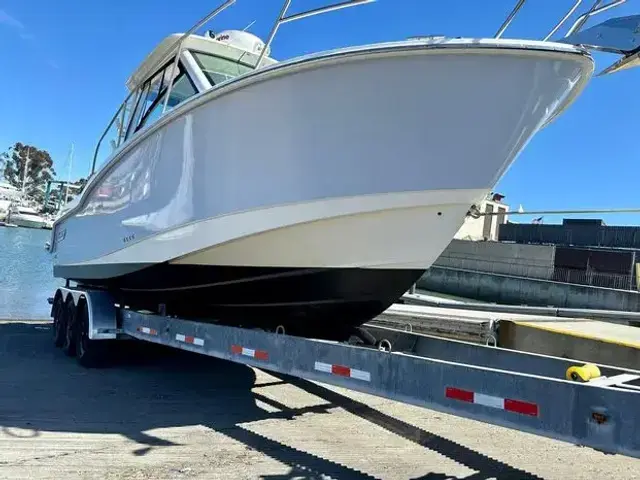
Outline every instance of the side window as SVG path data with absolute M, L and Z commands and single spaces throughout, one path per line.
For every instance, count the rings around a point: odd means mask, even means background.
M 127 127 L 126 139 L 128 139 L 135 131 L 141 117 L 144 106 L 145 99 L 147 95 L 149 87 L 149 82 L 140 87 L 133 113 L 131 117 L 131 120 Z
M 169 111 L 176 106 L 197 93 L 197 91 L 188 77 L 185 73 L 180 73 L 172 87 L 166 111 Z M 167 88 L 164 88 L 162 94 L 147 112 L 143 123 L 140 127 L 141 128 L 145 125 L 150 125 L 160 118 L 166 97 Z
M 169 110 L 191 97 L 197 94 L 197 91 L 193 83 L 187 74 L 183 70 L 179 75 L 175 81 L 172 88 L 167 108 Z
M 138 129 L 142 128 L 146 125 L 151 125 L 162 116 L 162 111 L 164 104 L 164 100 L 165 94 L 154 104 L 152 104 L 151 108 L 146 113 L 141 124 L 139 125 Z
M 172 63 L 156 75 L 149 83 L 146 96 L 140 106 L 140 116 L 137 120 L 136 132 L 137 131 L 159 119 L 162 115 L 162 111 L 166 97 L 170 81 L 174 81 L 171 89 L 171 93 L 167 107 L 167 111 L 189 98 L 197 93 L 197 91 L 191 80 L 181 66 L 174 75 L 170 75 L 174 68 Z
M 125 104 L 123 109 L 118 117 L 118 121 L 119 135 L 118 145 L 122 143 L 126 139 L 127 135 L 127 130 L 131 122 L 131 119 L 135 109 L 138 100 L 139 92 L 134 92 L 128 99 Z
M 147 90 L 147 93 L 141 105 L 141 118 L 144 118 L 160 99 L 160 96 L 165 85 L 166 69 L 157 74 L 151 81 Z
M 98 170 L 118 147 L 132 135 L 139 130 L 160 118 L 169 83 L 173 81 L 171 93 L 167 106 L 167 111 L 198 93 L 197 90 L 181 64 L 175 72 L 172 61 L 141 86 L 138 91 L 131 95 L 121 107 L 116 116 L 109 126 L 95 154 L 92 172 Z

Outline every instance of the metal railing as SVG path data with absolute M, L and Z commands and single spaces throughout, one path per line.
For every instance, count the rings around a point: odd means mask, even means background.
M 94 151 L 91 171 L 89 176 L 91 177 L 95 171 L 96 163 L 99 151 L 103 141 L 113 125 L 117 121 L 119 116 L 122 114 L 122 119 L 121 123 L 118 127 L 118 131 L 117 136 L 118 140 L 115 145 L 116 149 L 120 145 L 122 137 L 122 131 L 124 127 L 124 120 L 126 112 L 126 106 L 128 102 L 135 93 L 137 93 L 139 86 L 136 86 L 136 89 L 132 89 L 123 102 L 120 104 L 118 109 L 111 119 L 107 126 L 100 137 Z
M 95 173 L 96 162 L 100 148 L 104 139 L 113 125 L 117 120 L 119 115 L 122 114 L 122 118 L 121 123 L 118 127 L 116 148 L 120 145 L 123 139 L 123 133 L 127 128 L 125 120 L 126 110 L 126 106 L 133 95 L 137 93 L 140 88 L 148 79 L 142 77 L 130 90 L 130 92 L 121 104 L 100 137 L 95 149 L 92 164 L 91 175 Z M 182 51 L 182 46 L 185 40 L 197 30 L 224 10 L 236 2 L 238 0 L 227 0 L 200 20 L 176 41 L 164 56 L 162 60 L 159 64 L 163 64 L 168 61 L 173 57 L 174 61 L 173 65 L 172 72 L 176 71 Z M 163 106 L 162 113 L 166 111 L 167 106 L 173 84 L 173 79 L 169 84 L 169 86 Z
M 333 11 L 374 2 L 376 0 L 347 0 L 339 3 L 335 3 L 330 5 L 309 10 L 288 16 L 286 14 L 291 4 L 292 0 L 285 0 L 282 7 L 278 18 L 272 28 L 266 41 L 265 46 L 260 55 L 256 64 L 255 69 L 259 68 L 266 52 L 269 48 L 281 24 L 290 22 Z
M 377 0 L 347 0 L 293 14 L 286 15 L 293 0 L 285 0 L 283 4 L 277 19 L 273 25 L 263 48 L 260 53 L 254 69 L 260 68 L 280 26 L 283 24 L 321 14 L 374 2 Z M 115 143 L 114 149 L 118 148 L 126 138 L 123 134 L 128 127 L 126 123 L 127 104 L 132 97 L 148 79 L 144 77 L 135 84 L 110 121 L 101 136 L 95 148 L 90 176 L 94 175 L 99 151 L 106 136 L 116 121 L 121 116 Z M 227 0 L 200 20 L 176 41 L 164 56 L 161 63 L 165 63 L 173 58 L 173 72 L 177 70 L 182 52 L 184 41 L 197 30 L 230 6 L 238 0 Z M 570 28 L 564 38 L 569 36 L 579 31 L 590 17 L 619 6 L 628 0 L 613 0 L 602 6 L 602 0 L 595 0 L 590 9 L 578 18 Z M 526 0 L 518 0 L 515 6 L 501 25 L 493 38 L 501 38 L 511 24 L 526 2 Z M 575 0 L 572 6 L 544 38 L 544 42 L 549 40 L 568 20 L 576 11 L 581 4 L 583 0 Z M 170 81 L 162 109 L 162 115 L 166 112 L 174 81 Z
M 173 51 L 173 48 L 176 48 L 176 52 L 173 65 L 172 73 L 177 71 L 179 61 L 182 51 L 184 41 L 197 30 L 227 8 L 236 2 L 236 0 L 228 0 L 204 17 L 179 38 L 170 51 Z M 162 113 L 165 113 L 171 93 L 174 80 L 170 80 L 163 106 Z M 172 76 L 168 77 L 172 79 Z
M 606 4 L 601 6 L 602 0 L 595 0 L 591 8 L 577 19 L 564 36 L 566 38 L 580 30 L 589 18 L 625 3 L 628 0 L 614 0 Z M 504 33 L 513 21 L 526 2 L 526 0 L 518 0 L 515 6 L 504 21 L 493 38 L 501 38 Z M 543 41 L 548 41 L 568 20 L 578 8 L 583 0 L 576 0 L 569 10 L 543 39 Z
M 566 38 L 580 30 L 582 27 L 590 17 L 606 11 L 617 6 L 621 5 L 628 0 L 615 0 L 607 4 L 600 6 L 603 0 L 596 0 L 589 11 L 579 17 L 573 25 L 568 31 L 565 36 Z
M 285 16 L 293 0 L 285 0 L 279 16 L 272 28 L 264 47 L 261 52 L 254 68 L 259 68 L 281 24 L 286 23 L 316 15 L 350 7 L 373 2 L 377 0 L 348 0 L 286 16 Z M 125 138 L 123 134 L 127 130 L 126 119 L 126 105 L 132 97 L 148 79 L 143 77 L 131 87 L 130 92 L 118 108 L 100 137 L 94 151 L 90 176 L 95 173 L 97 159 L 102 143 L 116 121 L 121 117 L 116 136 L 117 140 L 114 146 L 114 150 L 120 146 Z M 179 38 L 174 43 L 158 64 L 163 64 L 173 58 L 172 72 L 176 72 L 182 52 L 184 41 L 199 29 L 227 8 L 234 4 L 238 0 L 227 0 L 200 20 Z M 162 109 L 162 115 L 166 112 L 173 85 L 173 79 L 168 86 Z

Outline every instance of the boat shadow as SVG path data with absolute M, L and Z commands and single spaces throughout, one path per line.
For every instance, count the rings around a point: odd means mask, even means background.
M 289 466 L 291 471 L 284 475 L 264 475 L 263 479 L 319 478 L 372 479 L 370 475 L 268 438 L 245 428 L 241 424 L 270 419 L 291 419 L 307 413 L 328 413 L 329 409 L 338 407 L 429 449 L 436 451 L 476 471 L 470 478 L 532 479 L 536 477 L 441 437 L 389 416 L 362 403 L 311 382 L 279 375 L 280 383 L 289 383 L 325 400 L 324 404 L 292 409 L 251 389 L 257 386 L 255 371 L 243 365 L 141 343 L 125 342 L 120 360 L 111 368 L 97 370 L 85 369 L 53 347 L 49 325 L 11 322 L 0 324 L 0 429 L 5 436 L 36 438 L 42 431 L 108 434 L 120 434 L 138 443 L 134 455 L 143 456 L 153 449 L 175 446 L 179 444 L 154 436 L 150 431 L 161 428 L 203 425 Z M 454 477 L 432 473 L 419 480 L 453 479 Z M 278 409 L 275 414 L 259 407 L 256 400 Z

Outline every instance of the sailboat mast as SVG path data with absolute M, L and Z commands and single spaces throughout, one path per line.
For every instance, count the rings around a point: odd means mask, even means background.
M 66 189 L 65 195 L 64 197 L 63 206 L 66 206 L 67 201 L 69 194 L 69 190 L 71 174 L 72 161 L 73 157 L 74 149 L 74 143 L 72 143 L 70 149 L 69 157 L 68 174 Z

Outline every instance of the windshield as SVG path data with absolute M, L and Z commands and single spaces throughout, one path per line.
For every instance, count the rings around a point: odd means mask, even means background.
M 249 72 L 254 69 L 252 66 L 226 58 L 210 54 L 200 52 L 192 51 L 192 53 L 197 62 L 211 84 L 215 85 Z

